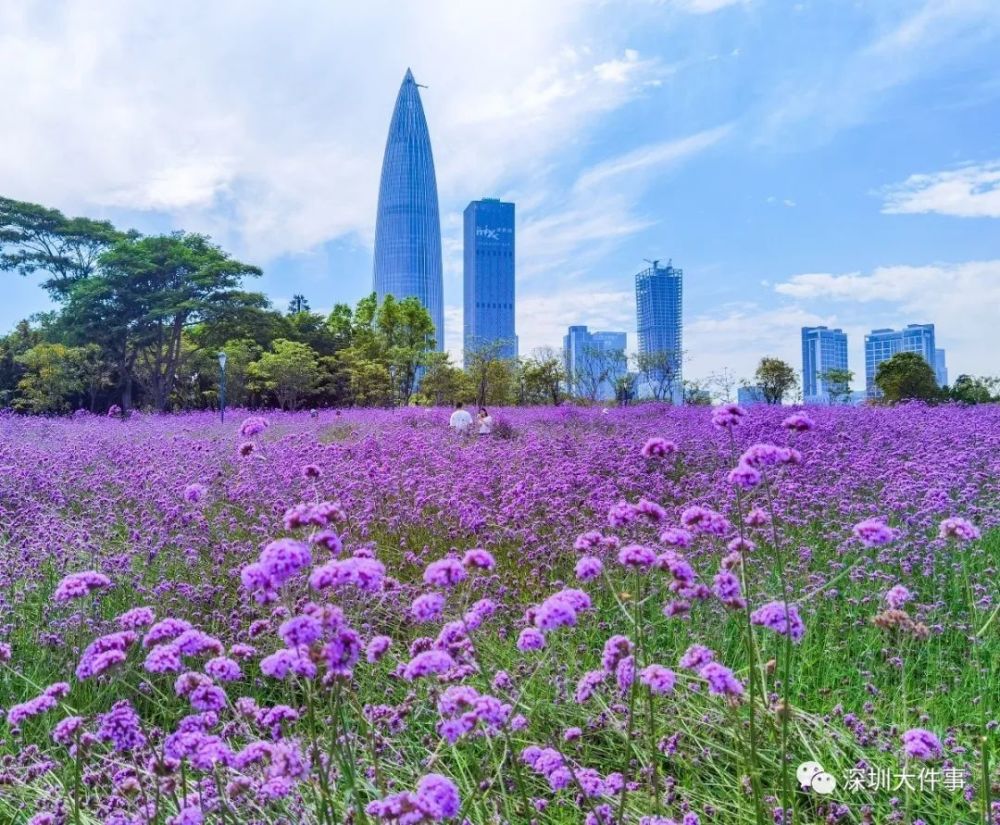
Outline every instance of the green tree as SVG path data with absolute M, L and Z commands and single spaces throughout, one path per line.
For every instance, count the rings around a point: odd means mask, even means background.
M 685 405 L 702 406 L 709 406 L 712 402 L 712 396 L 708 384 L 695 380 L 685 380 L 683 383 L 683 397 Z
M 544 347 L 535 350 L 530 358 L 525 360 L 522 366 L 522 374 L 525 387 L 526 403 L 559 405 L 563 397 L 563 387 L 567 379 L 562 358 L 552 347 Z
M 242 339 L 228 342 L 222 349 L 226 354 L 227 358 L 226 371 L 226 385 L 227 403 L 235 407 L 248 405 L 250 389 L 251 367 L 262 355 L 262 349 L 251 339 Z
M 27 320 L 21 320 L 10 333 L 0 339 L 0 406 L 12 405 L 16 397 L 18 384 L 27 368 L 18 358 L 31 349 L 45 340 L 41 330 L 34 326 Z
M 512 361 L 503 357 L 506 345 L 501 341 L 490 343 L 484 343 L 465 353 L 464 369 L 469 379 L 477 406 L 496 405 L 506 405 L 512 403 L 516 395 Z
M 636 396 L 636 375 L 633 373 L 627 373 L 615 379 L 614 383 L 615 397 L 618 403 L 623 406 L 627 406 Z
M 392 383 L 390 374 L 384 363 L 365 357 L 361 351 L 351 347 L 339 352 L 337 357 L 347 381 L 349 401 L 353 404 L 364 407 L 389 406 L 392 400 Z
M 851 383 L 854 378 L 854 371 L 844 368 L 830 368 L 819 374 L 818 377 L 826 387 L 831 403 L 849 403 L 851 396 Z
M 467 377 L 461 369 L 451 363 L 450 356 L 447 352 L 431 352 L 427 357 L 425 369 L 420 382 L 419 395 L 426 403 L 436 406 L 450 406 L 457 402 L 471 397 L 471 391 Z
M 615 391 L 614 383 L 618 376 L 627 366 L 627 359 L 624 350 L 612 349 L 593 344 L 582 347 L 569 378 L 575 393 L 593 402 L 598 400 L 609 385 L 613 394 Z
M 86 341 L 98 343 L 104 348 L 117 371 L 123 406 L 127 411 L 133 403 L 133 386 L 140 371 L 148 386 L 153 406 L 159 410 L 166 409 L 182 360 L 182 340 L 185 329 L 198 324 L 210 326 L 220 319 L 250 307 L 263 308 L 267 300 L 260 294 L 243 292 L 240 288 L 243 278 L 261 274 L 259 269 L 232 259 L 204 236 L 177 234 L 123 240 L 100 256 L 98 273 L 76 282 L 71 288 L 63 318 L 67 326 Z
M 310 310 L 310 306 L 308 301 L 304 295 L 300 294 L 295 294 L 290 301 L 287 312 L 288 315 L 295 315 L 311 311 Z
M 635 357 L 636 369 L 642 382 L 649 390 L 655 400 L 673 402 L 677 394 L 681 389 L 681 364 L 683 353 L 668 351 L 654 351 L 646 353 L 638 353 Z
M 326 318 L 326 325 L 335 342 L 337 350 L 344 349 L 352 345 L 354 314 L 350 306 L 342 303 L 337 303 Z
M 394 402 L 402 406 L 408 405 L 414 391 L 420 370 L 435 347 L 433 322 L 427 310 L 417 298 L 411 297 L 398 301 L 391 295 L 387 295 L 378 309 L 375 319 L 379 354 L 377 360 L 385 365 L 390 377 Z
M 958 376 L 948 393 L 950 398 L 961 403 L 970 404 L 988 403 L 994 401 L 1000 401 L 1000 379 L 987 377 L 979 378 L 965 374 Z
M 19 397 L 14 407 L 23 411 L 37 413 L 61 413 L 70 409 L 73 396 L 80 392 L 82 385 L 73 350 L 62 344 L 45 342 L 36 345 L 17 358 L 26 371 L 18 383 Z
M 304 310 L 287 316 L 285 323 L 288 330 L 282 337 L 308 345 L 322 357 L 333 355 L 342 347 L 342 343 L 333 329 L 328 325 L 328 319 L 321 314 Z
M 766 402 L 773 405 L 781 404 L 785 397 L 796 388 L 797 384 L 796 374 L 793 368 L 781 359 L 770 357 L 763 357 L 760 362 L 755 373 L 756 383 L 759 387 Z
M 250 340 L 263 350 L 269 349 L 274 341 L 280 338 L 293 339 L 293 328 L 288 317 L 270 307 L 266 301 L 255 301 L 242 306 L 233 307 L 230 313 L 212 318 L 210 324 L 198 323 L 189 328 L 186 333 L 196 350 L 206 350 L 215 353 L 224 348 L 228 342 L 238 340 Z
M 41 284 L 55 300 L 65 300 L 74 284 L 94 273 L 97 269 L 99 257 L 104 251 L 128 237 L 114 228 L 111 223 L 83 218 L 67 218 L 60 211 L 25 202 L 0 197 L 0 270 L 13 271 L 26 276 L 39 271 L 47 273 L 50 277 Z
M 273 393 L 282 409 L 295 410 L 301 400 L 312 392 L 322 377 L 317 354 L 308 345 L 283 339 L 275 341 L 271 352 L 265 353 L 255 362 L 249 365 L 247 372 L 251 386 L 261 392 Z
M 876 371 L 875 383 L 886 401 L 893 403 L 909 399 L 933 400 L 941 395 L 936 381 L 934 370 L 920 354 L 915 352 L 898 352 L 890 358 L 880 363 Z
M 114 371 L 112 365 L 108 363 L 100 346 L 93 343 L 89 343 L 71 350 L 71 356 L 88 402 L 88 409 L 92 412 L 96 412 L 98 398 L 100 394 L 113 385 Z

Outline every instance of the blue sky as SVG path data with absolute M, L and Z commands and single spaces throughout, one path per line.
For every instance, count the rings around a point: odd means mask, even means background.
M 1000 372 L 993 339 L 1000 316 L 1000 4 L 990 0 L 871 1 L 667 0 L 652 2 L 365 3 L 179 2 L 14 2 L 0 6 L 0 86 L 6 91 L 0 193 L 150 232 L 181 228 L 209 233 L 229 250 L 266 270 L 258 285 L 279 307 L 300 291 L 320 310 L 370 291 L 372 242 L 381 156 L 393 102 L 407 65 L 420 81 L 437 165 L 445 264 L 446 346 L 458 355 L 461 336 L 461 211 L 470 199 L 495 195 L 517 202 L 518 332 L 523 352 L 560 343 L 567 324 L 627 330 L 635 347 L 634 275 L 646 258 L 671 259 L 685 270 L 686 375 L 700 378 L 724 368 L 747 377 L 762 354 L 779 355 L 800 367 L 799 330 L 803 324 L 838 324 L 849 332 L 852 368 L 863 378 L 862 337 L 870 328 L 934 321 L 952 374 Z M 4 277 L 0 330 L 47 305 L 35 282 Z

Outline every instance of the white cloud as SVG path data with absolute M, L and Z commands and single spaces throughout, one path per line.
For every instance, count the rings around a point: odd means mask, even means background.
M 702 151 L 714 145 L 731 131 L 732 126 L 728 124 L 677 139 L 645 145 L 629 152 L 602 162 L 584 171 L 577 180 L 575 188 L 581 190 L 592 188 L 598 184 L 604 184 L 619 176 L 641 172 L 648 172 L 652 169 L 661 169 Z
M 569 323 L 585 325 L 592 330 L 627 331 L 629 349 L 635 349 L 635 296 L 633 291 L 617 288 L 613 285 L 603 284 L 585 286 L 566 284 L 546 295 L 529 295 L 519 299 L 517 306 L 517 325 L 521 353 L 528 353 L 540 346 L 560 346 Z
M 720 307 L 717 313 L 699 315 L 687 322 L 684 329 L 684 348 L 688 356 L 684 369 L 686 377 L 705 378 L 726 368 L 742 379 L 750 379 L 761 357 L 767 355 L 782 358 L 799 370 L 801 363 L 800 327 L 834 323 L 834 315 L 820 315 L 811 310 L 795 306 L 763 307 L 753 303 Z
M 842 274 L 814 273 L 796 275 L 774 287 L 779 294 L 813 306 L 822 301 L 850 302 L 846 314 L 861 332 L 880 327 L 897 327 L 910 323 L 935 323 L 937 346 L 947 350 L 950 373 L 994 374 L 997 370 L 996 352 L 985 344 L 997 324 L 1000 301 L 1000 259 L 957 263 L 944 263 L 922 266 L 880 266 L 868 274 L 856 272 Z M 861 342 L 859 338 L 851 342 L 853 352 L 858 352 Z M 854 360 L 855 371 L 863 361 Z
M 749 5 L 750 0 L 672 0 L 671 5 L 682 11 L 694 14 L 708 14 L 713 13 L 727 7 L 739 5 Z
M 422 84 L 444 213 L 518 180 L 530 181 L 602 116 L 638 95 L 666 69 L 596 23 L 603 7 L 564 0 L 476 5 L 455 0 L 413 6 L 382 0 L 364 4 L 247 4 L 239 0 L 161 4 L 110 0 L 98 6 L 79 0 L 53 5 L 16 1 L 0 5 L 0 88 L 4 88 L 4 151 L 0 156 L 0 191 L 7 195 L 57 206 L 75 214 L 144 209 L 165 213 L 173 225 L 210 232 L 236 253 L 264 263 L 281 254 L 302 252 L 338 236 L 351 235 L 368 244 L 372 238 L 382 150 L 394 99 L 408 63 Z
M 529 285 L 544 278 L 550 291 L 552 276 L 565 277 L 574 273 L 583 273 L 594 262 L 621 240 L 652 225 L 653 220 L 632 214 L 629 201 L 622 197 L 609 194 L 598 201 L 587 202 L 583 199 L 572 199 L 561 208 L 552 208 L 522 217 L 518 227 L 518 282 Z
M 902 183 L 888 187 L 884 191 L 886 198 L 881 212 L 888 214 L 905 214 L 936 213 L 961 217 L 1000 217 L 1000 160 L 977 164 L 968 164 L 955 169 L 926 174 L 913 174 Z

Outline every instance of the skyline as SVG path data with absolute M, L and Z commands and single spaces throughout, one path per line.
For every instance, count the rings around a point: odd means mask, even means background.
M 234 254 L 266 269 L 258 286 L 280 306 L 299 291 L 319 310 L 360 297 L 370 287 L 379 160 L 393 93 L 408 62 L 428 89 L 423 96 L 436 150 L 443 239 L 446 346 L 455 356 L 462 350 L 462 208 L 486 195 L 518 203 L 517 324 L 521 352 L 558 343 L 569 324 L 627 331 L 636 342 L 632 279 L 643 258 L 674 258 L 685 268 L 685 374 L 700 378 L 725 366 L 748 377 L 760 355 L 772 354 L 798 365 L 801 326 L 841 327 L 849 335 L 851 364 L 863 363 L 863 335 L 873 329 L 934 322 L 952 374 L 997 371 L 985 341 L 1000 298 L 1000 132 L 997 42 L 1000 9 L 986 2 L 885 3 L 877 10 L 829 9 L 823 4 L 690 0 L 612 8 L 566 3 L 498 10 L 435 3 L 422 10 L 265 10 L 243 15 L 233 3 L 190 13 L 203 24 L 194 28 L 150 5 L 123 16 L 70 1 L 49 14 L 28 3 L 7 4 L 0 12 L 0 79 L 10 91 L 8 150 L 0 160 L 0 193 L 150 232 L 179 228 L 207 232 Z M 0 330 L 48 304 L 36 281 L 7 276 Z M 133 48 L 132 28 L 154 26 L 161 35 Z M 195 56 L 183 68 L 170 58 L 178 47 Z M 201 37 L 222 43 L 217 52 L 201 47 Z M 294 58 L 281 44 L 296 39 Z

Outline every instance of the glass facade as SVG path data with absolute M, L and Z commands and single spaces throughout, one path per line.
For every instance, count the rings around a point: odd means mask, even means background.
M 502 358 L 515 358 L 519 355 L 515 330 L 515 205 L 495 199 L 484 199 L 471 202 L 464 211 L 464 350 L 467 355 L 479 347 L 499 344 Z
M 597 397 L 602 400 L 610 400 L 616 398 L 616 385 L 619 380 L 627 375 L 627 360 L 625 356 L 627 337 L 626 332 L 608 331 L 596 331 L 591 333 L 586 326 L 569 326 L 567 334 L 563 340 L 564 358 L 568 389 L 571 394 L 584 394 L 589 390 L 580 379 L 582 375 L 599 373 L 608 365 L 598 353 L 612 354 L 609 374 L 597 387 Z
M 386 144 L 382 169 L 376 222 L 373 288 L 380 302 L 388 293 L 398 298 L 417 297 L 427 309 L 434 323 L 437 349 L 444 350 L 443 283 L 439 210 L 434 166 L 428 129 L 416 82 L 408 68 L 397 97 Z
M 946 364 L 946 354 L 944 349 L 936 349 L 934 366 L 937 382 L 940 387 L 945 387 L 948 383 L 948 372 Z
M 868 398 L 877 398 L 882 395 L 875 384 L 875 377 L 878 365 L 899 352 L 918 352 L 932 368 L 936 365 L 934 324 L 911 324 L 901 330 L 883 329 L 874 330 L 865 336 L 866 393 Z
M 819 326 L 802 328 L 802 362 L 803 398 L 808 403 L 830 403 L 830 386 L 821 376 L 831 369 L 848 370 L 848 356 L 847 335 L 841 330 Z
M 658 353 L 668 353 L 673 363 L 672 370 L 676 378 L 673 403 L 681 403 L 683 395 L 682 384 L 682 290 L 683 270 L 673 267 L 671 261 L 665 266 L 660 266 L 659 261 L 653 261 L 650 267 L 638 273 L 635 278 L 636 293 L 638 346 L 639 355 Z

